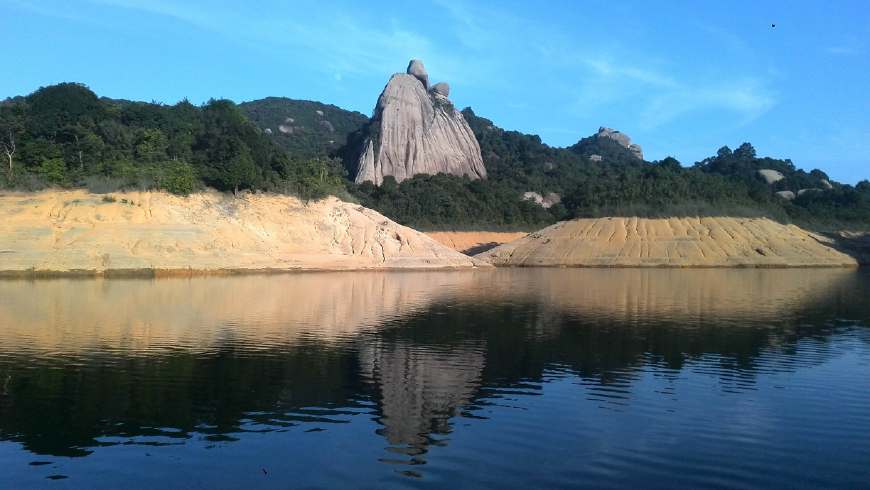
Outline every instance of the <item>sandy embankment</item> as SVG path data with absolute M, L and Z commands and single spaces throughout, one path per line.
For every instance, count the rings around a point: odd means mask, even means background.
M 377 212 L 333 198 L 307 204 L 293 197 L 260 194 L 235 197 L 215 192 L 198 193 L 185 198 L 159 192 L 134 192 L 99 195 L 78 190 L 32 193 L 7 193 L 0 196 L 0 272 L 8 275 L 42 273 L 110 273 L 151 271 L 165 273 L 307 270 L 412 269 L 468 267 L 485 264 L 446 247 L 421 233 L 393 222 Z
M 498 246 L 526 236 L 528 232 L 506 232 L 484 231 L 438 231 L 436 232 L 426 232 L 427 235 L 444 245 L 458 251 L 468 255 L 474 255 L 488 250 Z
M 834 240 L 802 229 L 793 225 L 786 225 L 762 218 L 739 218 L 723 217 L 651 219 L 615 218 L 581 219 L 559 223 L 475 256 L 499 266 L 656 267 L 824 267 L 857 266 L 859 260 L 836 249 Z

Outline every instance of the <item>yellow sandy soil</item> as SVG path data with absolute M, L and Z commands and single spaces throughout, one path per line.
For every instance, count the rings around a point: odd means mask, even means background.
M 529 233 L 525 232 L 504 232 L 482 231 L 441 231 L 437 232 L 427 232 L 426 234 L 440 243 L 453 249 L 468 254 L 473 255 L 525 236 Z
M 833 240 L 814 234 L 793 225 L 785 225 L 763 218 L 710 217 L 657 219 L 619 218 L 581 219 L 559 223 L 476 256 L 498 266 L 678 267 L 802 267 L 857 266 L 858 260 L 831 247 Z
M 393 222 L 374 211 L 333 198 L 306 204 L 294 197 L 260 194 L 235 197 L 213 191 L 184 197 L 158 192 L 115 193 L 107 196 L 77 190 L 33 193 L 8 193 L 0 196 L 0 273 L 77 272 L 97 273 L 150 270 L 170 273 L 188 271 L 329 270 L 471 267 L 480 263 L 440 244 L 421 233 Z

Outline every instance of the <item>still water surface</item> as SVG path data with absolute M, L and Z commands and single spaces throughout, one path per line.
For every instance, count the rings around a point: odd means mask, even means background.
M 0 281 L 0 488 L 318 488 L 450 487 L 454 488 L 661 487 L 792 487 L 867 488 L 870 484 L 870 273 L 855 270 L 522 270 L 416 273 L 334 273 L 189 279 Z

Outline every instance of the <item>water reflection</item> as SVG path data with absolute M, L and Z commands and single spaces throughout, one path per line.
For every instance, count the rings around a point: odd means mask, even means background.
M 373 455 L 357 440 L 361 459 L 400 465 L 402 475 L 425 476 L 416 466 L 432 462 L 432 447 L 451 448 L 451 436 L 470 420 L 482 420 L 511 444 L 534 446 L 533 437 L 558 439 L 565 428 L 556 420 L 529 427 L 504 421 L 506 410 L 525 406 L 535 396 L 549 397 L 551 405 L 591 403 L 594 418 L 609 413 L 661 410 L 657 423 L 667 423 L 666 414 L 710 401 L 708 393 L 739 394 L 771 389 L 766 379 L 826 364 L 840 357 L 845 346 L 859 354 L 859 369 L 867 369 L 870 277 L 856 270 L 623 270 L 515 270 L 401 273 L 335 273 L 270 276 L 147 280 L 58 280 L 0 281 L 0 439 L 17 442 L 33 453 L 54 456 L 87 456 L 102 447 L 135 444 L 151 450 L 168 445 L 235 444 L 261 433 L 290 435 L 369 420 L 383 450 Z M 567 380 L 582 387 L 583 397 L 569 403 L 548 393 Z M 854 410 L 869 403 L 851 387 L 837 392 Z M 852 411 L 841 415 L 870 429 L 870 421 Z M 713 378 L 717 384 L 704 388 L 681 385 Z

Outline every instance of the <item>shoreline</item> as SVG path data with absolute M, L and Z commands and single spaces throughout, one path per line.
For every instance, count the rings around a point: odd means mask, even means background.
M 291 268 L 237 268 L 215 269 L 152 269 L 148 268 L 136 269 L 84 270 L 86 269 L 64 270 L 0 270 L 0 280 L 34 279 L 77 278 L 87 279 L 94 278 L 114 279 L 119 278 L 170 278 L 243 276 L 318 273 L 375 272 L 454 272 L 488 270 L 495 270 L 493 266 L 484 265 L 478 266 L 388 267 L 361 267 L 345 268 L 307 267 Z
M 725 269 L 738 270 L 747 270 L 768 269 L 772 270 L 817 269 L 864 269 L 868 264 L 814 265 L 756 264 L 718 265 L 626 265 L 622 264 L 606 265 L 521 265 L 476 266 L 396 267 L 316 268 L 239 268 L 215 269 L 155 269 L 65 270 L 0 270 L 0 280 L 75 279 L 148 279 L 175 278 L 284 275 L 312 273 L 381 272 L 385 273 L 418 272 L 449 272 L 490 271 L 508 269 L 642 269 L 697 270 Z

